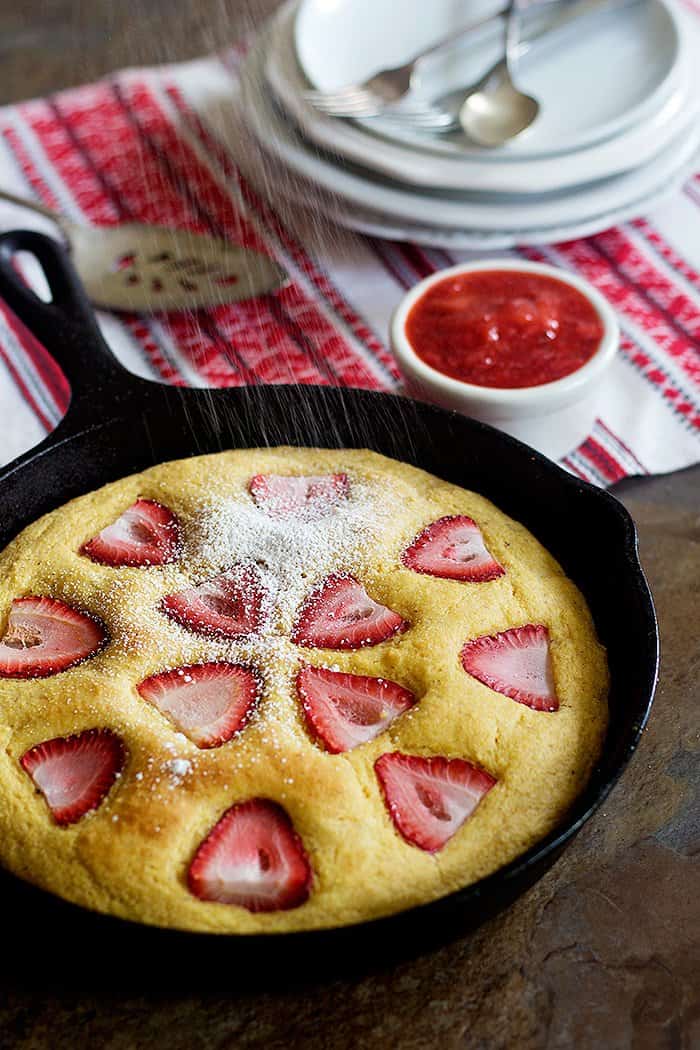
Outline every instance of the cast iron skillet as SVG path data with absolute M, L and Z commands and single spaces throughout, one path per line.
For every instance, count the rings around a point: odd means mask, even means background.
M 261 386 L 224 390 L 177 389 L 138 379 L 121 368 L 101 338 L 92 313 L 63 249 L 47 237 L 21 230 L 0 236 L 0 295 L 60 364 L 73 391 L 69 411 L 55 431 L 34 450 L 20 457 L 0 474 L 0 550 L 26 525 L 71 498 L 162 461 L 230 448 L 285 444 L 303 446 L 366 447 L 413 464 L 452 482 L 478 491 L 525 524 L 554 555 L 585 594 L 609 657 L 612 682 L 610 697 L 611 721 L 603 755 L 586 789 L 557 830 L 511 864 L 483 880 L 438 901 L 386 918 L 340 930 L 245 938 L 162 930 L 100 915 L 62 901 L 4 873 L 0 898 L 6 919 L 3 956 L 17 958 L 16 949 L 55 937 L 62 950 L 91 960 L 99 943 L 101 959 L 147 961 L 151 974 L 171 961 L 194 980 L 199 967 L 222 955 L 227 974 L 254 973 L 258 964 L 267 978 L 279 962 L 289 975 L 316 963 L 326 974 L 356 958 L 363 964 L 449 938 L 500 910 L 544 873 L 607 796 L 636 747 L 649 713 L 657 676 L 658 636 L 652 600 L 638 559 L 635 529 L 628 513 L 614 498 L 572 477 L 524 445 L 491 428 L 461 416 L 395 396 L 358 390 L 302 386 Z M 30 252 L 42 264 L 53 300 L 44 304 L 17 276 L 12 257 L 19 251 Z M 14 951 L 6 951 L 13 928 Z

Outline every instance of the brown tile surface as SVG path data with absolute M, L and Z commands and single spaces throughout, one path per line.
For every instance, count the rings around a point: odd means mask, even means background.
M 697 795 L 699 781 L 700 665 L 697 624 L 700 601 L 700 468 L 662 478 L 623 483 L 618 493 L 639 523 L 642 556 L 657 602 L 662 634 L 663 668 L 654 714 L 636 758 L 611 797 L 552 871 L 505 914 L 453 945 L 370 978 L 341 981 L 286 992 L 240 993 L 232 975 L 229 989 L 208 994 L 86 993 L 65 975 L 59 991 L 51 978 L 60 970 L 60 945 L 38 945 L 34 977 L 0 977 L 0 1048 L 108 1047 L 112 1050 L 210 1050 L 302 1047 L 317 1050 L 375 1047 L 499 1050 L 503 1048 L 604 1048 L 608 1050 L 689 1050 L 700 1045 L 700 818 Z M 186 57 L 223 44 L 252 23 L 253 16 L 276 5 L 273 0 L 0 0 L 0 103 L 84 81 L 122 65 Z

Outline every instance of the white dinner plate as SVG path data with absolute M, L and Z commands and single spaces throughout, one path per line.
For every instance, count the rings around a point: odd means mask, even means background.
M 346 207 L 356 207 L 381 212 L 390 218 L 436 227 L 490 231 L 530 230 L 585 222 L 598 215 L 620 209 L 648 194 L 683 169 L 695 151 L 700 137 L 700 128 L 694 118 L 661 156 L 635 171 L 597 182 L 575 190 L 529 198 L 517 195 L 474 193 L 421 192 L 370 177 L 321 155 L 291 128 L 270 97 L 264 74 L 264 37 L 250 51 L 241 80 L 241 102 L 244 119 L 266 152 L 281 161 L 292 171 L 342 201 Z
M 324 148 L 385 176 L 410 185 L 444 189 L 523 193 L 539 193 L 556 190 L 615 175 L 646 163 L 665 149 L 700 108 L 700 81 L 688 47 L 684 48 L 675 89 L 651 118 L 602 143 L 553 158 L 528 159 L 514 158 L 507 164 L 482 158 L 476 160 L 460 155 L 436 156 L 415 148 L 377 138 L 352 123 L 324 116 L 302 97 L 306 82 L 293 50 L 293 30 L 298 4 L 293 0 L 278 13 L 265 33 L 262 46 L 266 49 L 265 76 L 278 101 L 294 119 L 307 138 Z
M 565 40 L 554 47 L 541 46 L 520 64 L 519 84 L 543 103 L 540 117 L 526 134 L 488 155 L 531 157 L 572 150 L 603 140 L 645 118 L 667 89 L 679 58 L 679 29 L 674 8 L 660 0 L 640 0 L 639 4 L 585 19 L 586 31 L 573 25 L 565 28 Z M 395 0 L 301 0 L 295 28 L 296 49 L 304 74 L 314 86 L 327 91 L 360 81 L 382 68 L 403 62 L 435 40 L 447 36 L 473 18 L 499 10 L 501 0 L 429 0 L 402 0 L 399 6 Z M 473 83 L 499 55 L 500 33 L 496 27 L 476 50 L 467 36 L 442 55 L 426 61 L 421 72 L 421 89 L 428 97 Z M 385 136 L 415 145 L 422 138 L 385 121 L 362 121 L 362 125 Z M 478 158 L 485 151 L 467 145 L 461 136 L 455 139 L 434 139 L 433 150 Z
M 558 243 L 592 235 L 651 211 L 676 191 L 686 175 L 684 174 L 662 184 L 653 192 L 631 203 L 627 207 L 604 213 L 585 222 L 539 229 L 503 231 L 496 233 L 465 229 L 449 230 L 405 222 L 399 225 L 394 220 L 368 210 L 356 209 L 346 210 L 337 202 L 314 200 L 313 215 L 320 214 L 338 225 L 355 232 L 394 241 L 409 242 L 429 247 L 455 251 L 501 251 L 527 244 L 545 245 Z M 309 194 L 300 186 L 296 187 L 288 182 L 281 182 L 273 192 L 303 207 L 309 208 Z

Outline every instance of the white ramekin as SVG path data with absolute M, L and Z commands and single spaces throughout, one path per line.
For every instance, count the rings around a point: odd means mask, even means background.
M 410 392 L 416 396 L 496 426 L 555 459 L 565 455 L 587 437 L 596 417 L 605 374 L 612 363 L 619 344 L 619 328 L 614 312 L 608 303 L 588 282 L 574 274 L 543 264 L 518 260 L 485 259 L 444 269 L 418 283 L 402 300 L 393 315 L 390 330 L 391 345 Z M 442 374 L 417 356 L 406 335 L 406 322 L 411 308 L 429 288 L 447 277 L 478 271 L 511 270 L 540 274 L 558 279 L 581 292 L 599 314 L 603 327 L 603 336 L 595 353 L 581 368 L 559 380 L 533 387 L 512 389 L 476 386 Z

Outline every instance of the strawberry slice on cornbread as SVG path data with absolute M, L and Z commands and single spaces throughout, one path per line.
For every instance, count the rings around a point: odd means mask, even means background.
M 91 656 L 105 644 L 107 635 L 103 625 L 91 616 L 57 599 L 43 596 L 26 596 L 12 601 L 5 632 L 0 641 L 0 677 L 26 679 L 54 675 L 71 667 Z
M 265 617 L 265 591 L 258 575 L 250 566 L 236 566 L 197 585 L 163 597 L 160 609 L 170 618 L 185 628 L 196 633 L 233 639 L 256 633 L 262 627 Z
M 286 517 L 298 514 L 315 516 L 329 512 L 339 501 L 348 497 L 349 491 L 348 477 L 344 472 L 330 475 L 311 476 L 255 475 L 249 483 L 249 491 L 255 503 L 273 517 Z
M 189 868 L 187 880 L 190 891 L 201 900 L 239 906 L 253 912 L 267 912 L 294 908 L 304 903 L 309 895 L 312 879 L 312 870 L 302 843 L 286 811 L 277 803 L 265 798 L 254 798 L 234 805 L 226 811 L 198 848 Z
M 137 686 L 138 693 L 154 706 L 200 748 L 215 748 L 228 741 L 246 725 L 259 698 L 260 682 L 255 673 L 245 666 L 222 661 L 183 666 L 149 676 Z
M 395 682 L 384 679 L 339 672 L 324 668 L 305 666 L 298 672 L 296 685 L 308 725 L 316 738 L 332 753 L 345 752 L 374 739 L 415 703 L 416 699 L 412 693 Z
M 302 606 L 292 634 L 292 642 L 307 647 L 349 650 L 376 645 L 405 630 L 409 625 L 399 614 L 371 598 L 359 581 L 349 575 L 340 573 L 328 576 L 308 597 Z
M 459 581 L 486 582 L 502 576 L 506 572 L 488 551 L 478 525 L 469 516 L 460 515 L 444 517 L 430 524 L 420 533 L 403 553 L 401 559 L 404 566 L 418 573 Z
M 118 518 L 80 548 L 80 552 L 96 562 L 114 567 L 130 566 L 136 567 L 159 566 L 176 560 L 180 549 L 180 528 L 178 520 L 172 511 L 155 501 L 147 499 L 139 499 L 125 510 Z
M 31 748 L 21 757 L 20 762 L 46 800 L 55 821 L 60 825 L 73 824 L 100 805 L 122 770 L 126 759 L 126 751 L 120 736 L 108 729 L 91 729 L 74 735 L 47 740 Z
M 559 707 L 559 700 L 556 694 L 549 645 L 549 632 L 544 625 L 529 625 L 513 628 L 491 636 L 483 636 L 466 643 L 461 652 L 461 661 L 466 672 L 490 688 L 536 711 L 555 712 Z
M 408 843 L 428 852 L 436 852 L 442 849 L 472 814 L 484 796 L 497 783 L 494 777 L 464 760 L 457 758 L 449 759 L 441 756 L 427 757 L 394 752 L 382 755 L 375 763 L 375 770 L 391 818 L 398 831 Z

